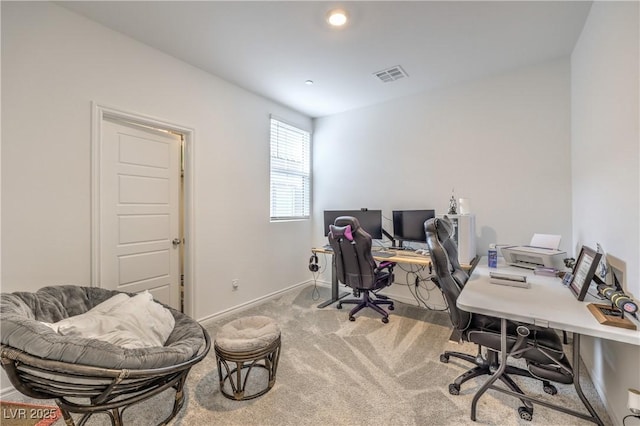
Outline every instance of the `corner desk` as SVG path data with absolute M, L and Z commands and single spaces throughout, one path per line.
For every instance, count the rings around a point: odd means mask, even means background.
M 604 325 L 600 324 L 586 307 L 591 302 L 602 302 L 589 295 L 582 301 L 578 301 L 568 287 L 564 286 L 559 278 L 536 275 L 530 270 L 506 265 L 501 258 L 497 268 L 488 268 L 487 258 L 483 256 L 457 299 L 457 306 L 464 311 L 501 318 L 501 357 L 499 369 L 478 389 L 472 401 L 471 412 L 471 420 L 476 421 L 477 403 L 482 395 L 489 389 L 497 390 L 515 397 L 520 398 L 602 425 L 603 423 L 581 390 L 579 378 L 580 352 L 580 335 L 596 337 L 640 346 L 640 331 Z M 573 350 L 572 365 L 574 373 L 574 386 L 579 397 L 589 414 L 585 414 L 532 397 L 515 393 L 502 387 L 494 386 L 494 382 L 505 372 L 508 358 L 506 332 L 507 320 L 567 331 L 573 333 Z M 503 273 L 525 275 L 530 283 L 530 288 L 522 288 L 493 284 L 489 282 L 489 274 L 492 270 Z
M 377 262 L 385 261 L 415 265 L 427 267 L 431 268 L 431 261 L 429 256 L 425 256 L 413 254 L 412 255 L 404 254 L 400 251 L 395 251 L 395 255 L 390 257 L 388 256 L 383 257 L 379 256 L 376 256 L 376 251 L 372 251 L 372 255 Z M 339 285 L 335 268 L 335 261 L 333 255 L 333 250 L 322 247 L 323 248 L 312 248 L 312 252 L 318 254 L 326 254 L 331 255 L 332 259 L 331 288 L 332 294 L 330 299 L 318 305 L 318 308 L 323 308 L 336 302 L 350 293 L 344 292 L 340 294 Z

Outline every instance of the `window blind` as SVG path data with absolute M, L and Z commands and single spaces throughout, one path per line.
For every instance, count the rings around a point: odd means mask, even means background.
M 271 117 L 270 132 L 271 160 L 270 165 L 270 195 L 271 205 L 270 212 L 271 220 L 281 220 L 309 218 L 310 204 L 310 133 Z

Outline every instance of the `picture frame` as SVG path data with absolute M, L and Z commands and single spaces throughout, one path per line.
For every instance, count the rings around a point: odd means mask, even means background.
M 579 301 L 583 301 L 589 288 L 595 274 L 596 269 L 601 259 L 602 253 L 597 252 L 591 248 L 583 245 L 573 271 L 571 280 L 569 284 L 569 288 Z

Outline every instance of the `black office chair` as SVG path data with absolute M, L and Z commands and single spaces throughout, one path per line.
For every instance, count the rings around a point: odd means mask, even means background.
M 359 299 L 346 299 L 338 301 L 337 308 L 342 310 L 342 304 L 357 304 L 349 313 L 349 321 L 355 321 L 354 314 L 366 307 L 373 309 L 383 315 L 382 322 L 388 323 L 388 312 L 379 306 L 387 304 L 390 311 L 394 309 L 393 302 L 385 296 L 376 293 L 381 289 L 392 284 L 394 280 L 393 271 L 395 263 L 386 261 L 379 264 L 375 262 L 371 252 L 372 244 L 372 238 L 360 225 L 358 220 L 354 217 L 348 216 L 340 216 L 334 220 L 334 225 L 330 225 L 329 242 L 333 249 L 338 281 L 352 288 L 355 297 L 363 296 Z
M 458 395 L 462 384 L 470 379 L 483 375 L 491 375 L 498 367 L 501 344 L 501 326 L 500 319 L 482 315 L 469 313 L 458 308 L 456 304 L 457 299 L 468 279 L 468 275 L 460 266 L 457 260 L 457 246 L 451 238 L 454 229 L 451 222 L 446 216 L 442 218 L 434 218 L 425 222 L 426 241 L 428 246 L 435 275 L 432 279 L 442 292 L 447 303 L 451 321 L 457 333 L 456 338 L 479 345 L 476 356 L 464 353 L 447 351 L 440 356 L 440 362 L 448 363 L 451 356 L 473 363 L 475 367 L 457 377 L 453 383 L 449 385 L 449 394 Z M 556 394 L 557 390 L 551 381 L 564 384 L 573 384 L 573 370 L 564 353 L 560 338 L 554 330 L 509 322 L 507 328 L 507 345 L 511 357 L 526 359 L 526 369 L 508 365 L 500 379 L 511 391 L 524 396 L 523 392 L 509 375 L 516 375 L 542 380 L 544 391 L 549 394 Z M 524 405 L 518 409 L 520 417 L 526 420 L 532 420 L 533 408 L 531 401 L 521 399 Z M 485 357 L 482 353 L 482 346 L 487 349 Z

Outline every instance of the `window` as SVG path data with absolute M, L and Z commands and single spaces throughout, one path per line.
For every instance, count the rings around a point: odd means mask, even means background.
M 271 207 L 270 212 L 271 220 L 280 220 L 309 218 L 310 200 L 310 133 L 271 117 L 270 143 L 271 151 L 270 176 L 270 191 Z

